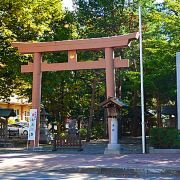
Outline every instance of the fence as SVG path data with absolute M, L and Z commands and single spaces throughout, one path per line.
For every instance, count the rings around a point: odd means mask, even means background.
M 76 148 L 80 150 L 82 150 L 82 144 L 81 139 L 79 135 L 66 135 L 65 137 L 61 137 L 56 134 L 55 133 L 54 139 L 52 143 L 53 147 L 53 150 L 56 150 L 60 148 Z

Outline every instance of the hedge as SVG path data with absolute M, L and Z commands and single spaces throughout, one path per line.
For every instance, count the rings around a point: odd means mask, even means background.
M 180 148 L 180 140 L 179 131 L 177 129 L 173 128 L 152 128 L 150 131 L 150 145 L 154 147 L 155 148 L 160 148 L 164 149 L 171 148 L 169 149 L 176 148 Z

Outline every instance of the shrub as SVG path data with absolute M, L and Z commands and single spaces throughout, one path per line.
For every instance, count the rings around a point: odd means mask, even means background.
M 95 139 L 99 139 L 103 138 L 104 133 L 104 129 L 102 125 L 103 124 L 97 124 L 93 127 L 92 132 L 92 138 Z
M 179 148 L 180 146 L 180 142 L 179 131 L 177 129 L 173 128 L 152 128 L 150 131 L 150 145 L 154 147 L 155 148 L 164 148 L 162 149 L 169 148 Z
M 65 139 L 66 135 L 65 131 L 64 133 L 63 131 L 61 134 L 60 132 L 60 137 L 61 139 Z
M 85 139 L 87 135 L 87 129 L 85 128 L 80 128 L 80 135 L 82 139 Z

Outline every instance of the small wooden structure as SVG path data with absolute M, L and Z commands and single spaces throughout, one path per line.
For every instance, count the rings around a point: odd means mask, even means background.
M 107 108 L 108 112 L 108 117 L 117 117 L 117 109 L 123 108 L 124 107 L 128 107 L 128 105 L 124 103 L 124 102 L 119 99 L 115 97 L 110 97 L 106 100 L 104 101 L 99 105 L 105 108 Z
M 8 131 L 8 126 L 7 128 L 8 122 L 8 118 L 11 117 L 15 117 L 16 115 L 13 109 L 7 108 L 8 109 L 2 108 L 0 108 L 0 147 L 13 147 L 13 143 L 9 141 L 10 133 Z
M 0 139 L 4 139 L 7 133 L 6 128 L 7 130 L 6 125 L 6 119 L 4 118 L 0 118 Z
M 117 98 L 115 97 L 107 97 L 109 98 L 100 104 L 100 105 L 105 108 L 107 108 L 108 118 L 110 126 L 108 126 L 109 130 L 108 128 L 109 135 L 111 138 L 107 148 L 106 148 L 104 153 L 107 154 L 119 154 L 120 152 L 120 144 L 118 144 L 118 125 L 117 116 L 118 114 L 117 109 L 125 107 L 127 107 L 127 104 L 126 104 Z
M 8 118 L 11 117 L 15 117 L 16 115 L 13 109 L 7 108 L 8 109 L 2 108 L 0 108 L 0 139 L 7 139 L 8 135 L 8 127 L 7 129 L 8 122 Z

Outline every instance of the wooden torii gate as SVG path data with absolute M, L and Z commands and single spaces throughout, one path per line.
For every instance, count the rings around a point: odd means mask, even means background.
M 40 114 L 41 92 L 41 80 L 42 72 L 51 71 L 77 70 L 86 69 L 105 69 L 106 73 L 106 83 L 107 97 L 115 97 L 115 68 L 124 68 L 129 66 L 128 60 L 122 60 L 119 58 L 114 58 L 114 48 L 126 48 L 132 40 L 138 39 L 140 33 L 137 32 L 126 35 L 108 37 L 88 39 L 73 40 L 69 40 L 49 42 L 13 42 L 12 45 L 13 47 L 18 49 L 20 53 L 25 54 L 33 54 L 33 63 L 29 63 L 28 65 L 21 65 L 21 72 L 24 73 L 33 72 L 32 99 L 32 108 L 37 110 L 38 113 L 37 118 L 36 134 L 35 139 L 35 144 L 31 142 L 32 147 L 39 147 L 40 127 Z M 77 50 L 95 50 L 97 49 L 105 49 L 105 59 L 100 59 L 97 61 L 77 62 Z M 42 54 L 48 52 L 58 52 L 61 51 L 68 51 L 68 62 L 64 63 L 48 63 L 42 61 Z M 108 118 L 108 126 L 111 127 L 111 118 Z M 113 142 L 109 142 L 110 144 Z

